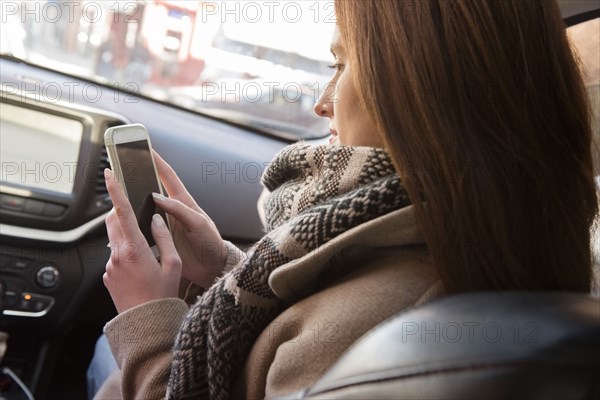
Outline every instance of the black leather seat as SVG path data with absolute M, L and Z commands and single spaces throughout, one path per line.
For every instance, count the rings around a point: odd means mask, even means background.
M 554 399 L 600 399 L 600 299 L 578 293 L 510 292 L 481 292 L 450 296 L 405 311 L 380 324 L 358 340 L 314 386 L 285 398 L 290 399 L 318 398 L 323 399 Z

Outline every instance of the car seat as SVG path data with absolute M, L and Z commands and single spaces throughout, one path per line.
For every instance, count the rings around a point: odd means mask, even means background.
M 353 344 L 325 375 L 313 386 L 282 399 L 504 399 L 508 398 L 549 399 L 600 399 L 600 299 L 582 293 L 554 292 L 476 292 L 449 296 L 404 311 L 378 325 Z

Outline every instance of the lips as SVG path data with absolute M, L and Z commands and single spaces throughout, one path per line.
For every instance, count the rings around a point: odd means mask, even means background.
M 329 139 L 329 144 L 333 144 L 338 142 L 338 133 L 334 129 L 330 129 L 330 135 L 331 135 Z

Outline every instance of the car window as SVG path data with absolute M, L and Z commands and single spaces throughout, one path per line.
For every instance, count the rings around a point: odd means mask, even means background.
M 329 51 L 330 36 L 335 25 L 333 1 L 102 1 L 48 1 L 34 2 L 2 1 L 2 17 L 3 21 L 2 50 L 36 64 L 117 87 L 190 109 L 234 120 L 238 123 L 259 127 L 270 126 L 287 133 L 286 137 L 309 138 L 322 137 L 328 133 L 327 122 L 313 115 L 312 107 L 329 79 L 332 57 Z

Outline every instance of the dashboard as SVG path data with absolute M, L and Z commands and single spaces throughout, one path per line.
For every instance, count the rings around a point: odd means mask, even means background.
M 0 94 L 0 156 L 0 207 L 1 211 L 0 234 L 8 238 L 39 242 L 31 247 L 16 247 L 3 243 L 0 264 L 2 275 L 0 290 L 2 297 L 1 311 L 3 316 L 2 326 L 21 325 L 19 317 L 38 318 L 48 315 L 47 323 L 55 323 L 72 299 L 90 254 L 100 260 L 103 253 L 99 244 L 86 248 L 83 254 L 73 254 L 65 260 L 65 251 L 50 248 L 42 252 L 43 244 L 66 244 L 78 241 L 103 225 L 105 216 L 112 206 L 101 173 L 108 165 L 106 151 L 101 143 L 102 134 L 106 128 L 126 123 L 126 117 L 64 102 L 47 103 L 35 102 L 30 95 L 2 90 Z

